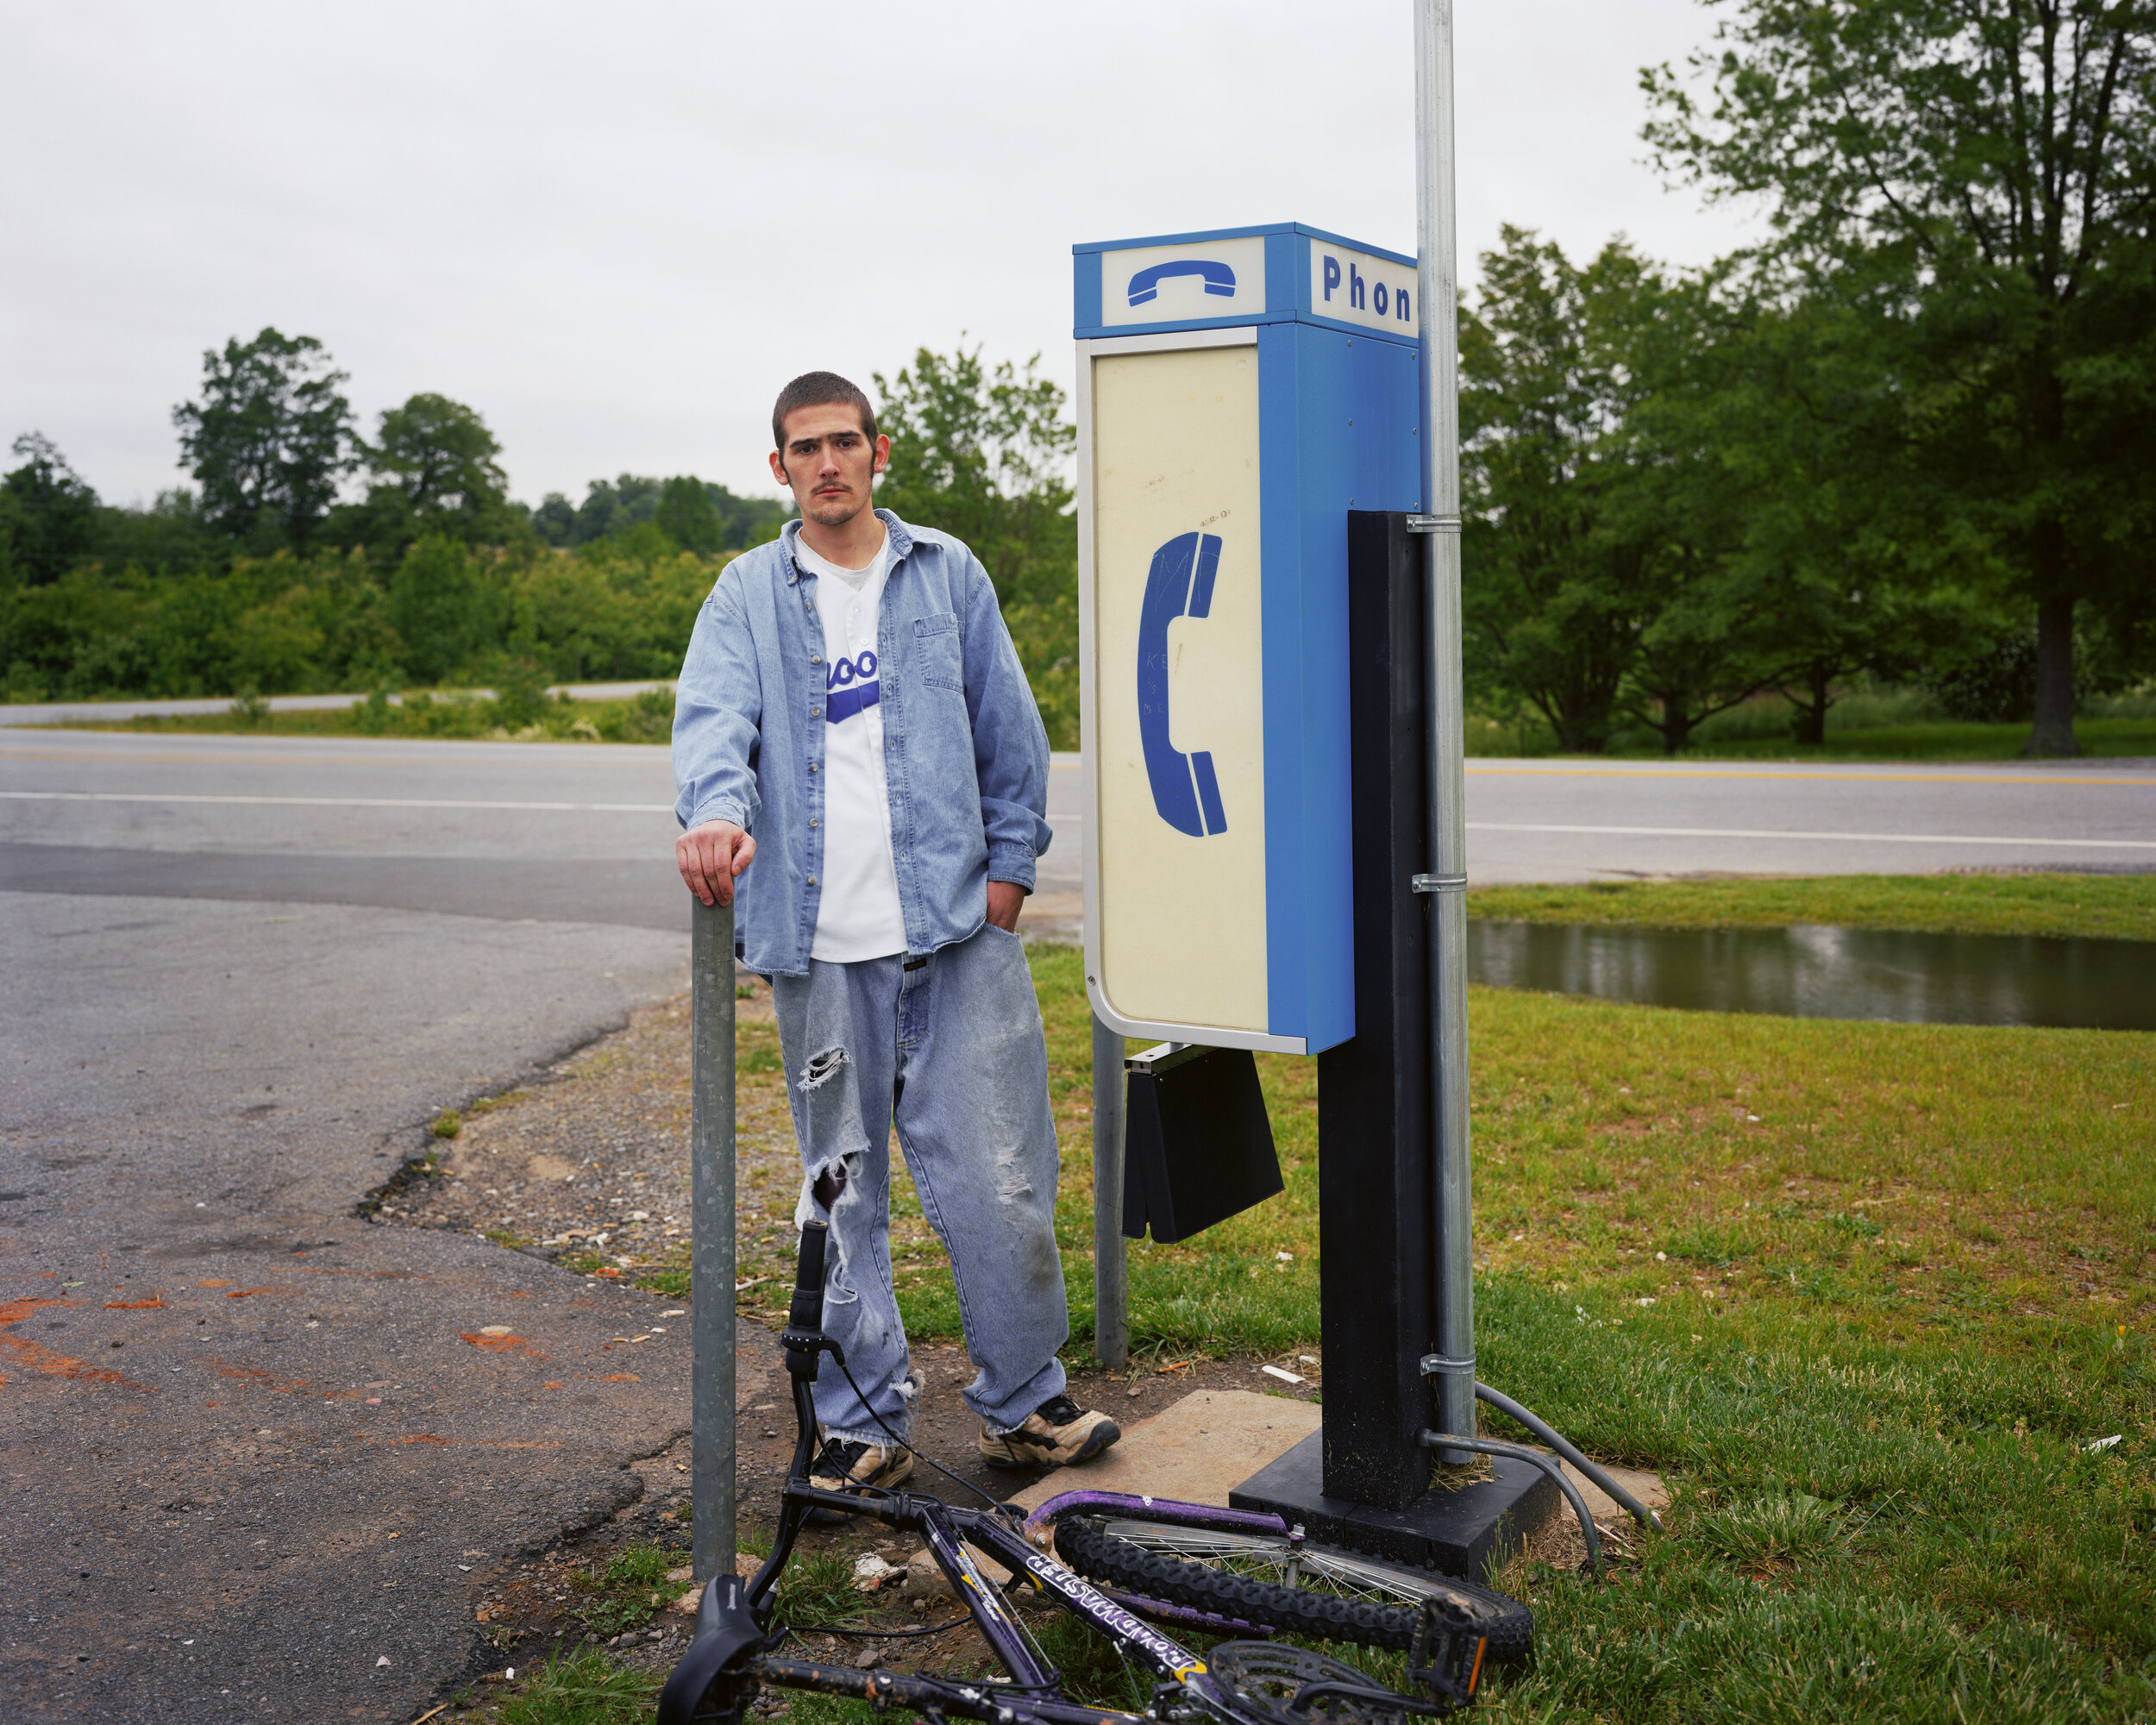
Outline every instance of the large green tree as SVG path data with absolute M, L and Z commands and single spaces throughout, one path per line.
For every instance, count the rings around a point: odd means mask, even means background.
M 1683 750 L 1700 721 L 1750 697 L 1771 676 L 1761 603 L 1734 559 L 1740 517 L 1709 408 L 1724 388 L 1742 319 L 1720 300 L 1713 275 L 1673 279 L 1615 240 L 1583 267 L 1529 231 L 1505 227 L 1499 248 L 1483 256 L 1481 286 L 1462 329 L 1463 417 L 1470 561 L 1463 606 L 1470 670 L 1485 698 L 1534 707 L 1568 750 L 1599 752 L 1620 718 L 1658 731 L 1668 753 Z
M 950 532 L 972 548 L 988 572 L 1053 741 L 1060 747 L 1076 747 L 1077 712 L 1076 539 L 1069 466 L 1076 439 L 1060 386 L 1039 375 L 1037 354 L 1021 369 L 1006 361 L 988 367 L 979 348 L 961 346 L 947 355 L 920 348 L 912 365 L 888 379 L 877 373 L 878 430 L 892 438 L 891 461 L 878 489 L 878 502 L 908 521 Z
M 382 411 L 376 441 L 360 450 L 371 472 L 370 502 L 388 505 L 411 524 L 411 536 L 428 532 L 454 534 L 468 541 L 489 536 L 498 537 L 505 524 L 507 478 L 499 462 L 500 446 L 477 411 L 438 393 L 415 393 L 400 406 Z
M 1683 404 L 1700 445 L 1713 452 L 1715 497 L 1728 510 L 1732 584 L 1763 623 L 1768 680 L 1790 704 L 1796 741 L 1822 743 L 1829 710 L 1858 673 L 1901 681 L 1957 654 L 1970 634 L 1972 592 L 1988 578 L 1992 561 L 1940 501 L 1906 431 L 1890 367 L 1877 362 L 1861 319 L 1828 297 L 1745 304 L 1713 357 L 1711 386 Z
M 1664 167 L 1726 195 L 1764 198 L 1773 223 L 1767 260 L 1792 294 L 1830 298 L 1858 316 L 1899 413 L 1890 442 L 1915 454 L 1946 516 L 1981 537 L 2034 621 L 2039 647 L 2033 753 L 2073 753 L 2073 642 L 2077 605 L 2093 605 L 2117 631 L 2131 632 L 2150 610 L 2149 529 L 2156 524 L 2156 0 L 1733 0 L 1712 47 L 1694 57 L 1689 81 L 1663 67 L 1645 75 L 1658 112 L 1645 133 Z
M 652 518 L 655 524 L 676 546 L 703 555 L 715 554 L 725 545 L 725 523 L 704 483 L 691 476 L 678 476 L 666 480 Z
M 0 480 L 0 572 L 32 586 L 54 581 L 95 545 L 99 503 L 93 489 L 75 473 L 58 448 L 41 434 L 32 430 L 16 438 L 11 450 L 22 462 Z
M 1623 351 L 1631 309 L 1651 280 L 1640 259 L 1615 244 L 1583 271 L 1556 244 L 1507 224 L 1497 248 L 1483 255 L 1479 292 L 1461 321 L 1462 411 L 1467 534 L 1463 611 L 1469 673 L 1483 697 L 1533 706 L 1569 752 L 1601 752 L 1612 731 L 1618 694 L 1636 656 L 1645 551 L 1614 519 L 1613 496 L 1631 477 L 1608 458 L 1607 443 L 1633 404 Z
M 222 351 L 205 351 L 202 398 L 173 409 L 184 455 L 200 486 L 202 511 L 212 524 L 250 549 L 305 549 L 326 516 L 342 474 L 351 467 L 352 410 L 340 390 L 348 375 L 334 368 L 322 343 L 311 336 L 285 336 L 273 328 L 266 328 L 249 343 L 229 339 Z

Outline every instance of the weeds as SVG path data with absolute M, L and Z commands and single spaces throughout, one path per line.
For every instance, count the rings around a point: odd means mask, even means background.
M 667 1580 L 668 1572 L 682 1565 L 682 1552 L 654 1546 L 630 1546 L 616 1552 L 603 1569 L 589 1568 L 581 1572 L 573 1582 L 579 1590 L 595 1596 L 581 1614 L 591 1633 L 606 1640 L 626 1630 L 642 1628 L 686 1590 L 687 1584 Z
M 1807 1493 L 1777 1490 L 1701 1515 L 1690 1523 L 1686 1533 L 1704 1549 L 1745 1568 L 1758 1570 L 1809 1557 L 1836 1547 L 1845 1536 L 1844 1521 L 1831 1505 Z
M 774 1621 L 801 1625 L 850 1622 L 862 1609 L 862 1596 L 854 1586 L 851 1559 L 843 1552 L 824 1552 L 812 1555 L 797 1552 L 781 1574 L 776 1590 Z
M 615 1664 L 596 1651 L 573 1655 L 558 1655 L 534 1671 L 525 1689 L 504 1702 L 498 1716 L 503 1725 L 644 1725 L 661 1684 L 661 1678 Z

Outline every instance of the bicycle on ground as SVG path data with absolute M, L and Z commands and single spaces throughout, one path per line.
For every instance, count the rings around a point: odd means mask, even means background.
M 1015 1725 L 1398 1725 L 1411 1718 L 1443 1717 L 1470 1703 L 1486 1662 L 1526 1655 L 1533 1628 L 1527 1607 L 1471 1583 L 1313 1545 L 1274 1515 L 1113 1492 L 1072 1490 L 1049 1499 L 1031 1514 L 981 1494 L 988 1507 L 975 1509 L 906 1490 L 824 1491 L 809 1482 L 818 1432 L 812 1388 L 824 1355 L 851 1381 L 840 1347 L 823 1333 L 824 1224 L 804 1226 L 788 1323 L 780 1339 L 791 1378 L 798 1438 L 770 1554 L 752 1578 L 711 1577 L 699 1604 L 695 1635 L 661 1692 L 660 1725 L 738 1725 L 765 1688 L 813 1691 L 906 1709 L 927 1718 Z M 886 1632 L 779 1622 L 776 1588 L 803 1527 L 818 1511 L 858 1518 L 922 1538 L 965 1613 L 927 1629 Z M 1019 1590 L 1031 1590 L 1100 1634 L 1153 1683 L 1143 1711 L 1092 1706 L 1065 1697 L 1058 1673 L 1012 1603 Z M 885 1638 L 934 1635 L 970 1621 L 1006 1674 L 987 1678 L 868 1671 L 789 1655 L 787 1644 L 805 1632 Z M 1283 1634 L 1404 1652 L 1407 1692 L 1393 1690 L 1351 1664 L 1275 1639 Z M 1170 1630 L 1224 1637 L 1201 1653 L 1182 1645 Z M 977 1489 L 914 1452 L 960 1485 Z M 1010 1576 L 993 1580 L 984 1559 Z

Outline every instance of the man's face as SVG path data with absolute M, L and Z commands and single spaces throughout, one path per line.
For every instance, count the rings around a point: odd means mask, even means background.
M 872 443 L 862 429 L 858 414 L 847 404 L 834 404 L 799 408 L 785 420 L 785 445 L 770 457 L 774 476 L 791 488 L 804 518 L 828 529 L 843 527 L 871 505 L 874 476 L 887 465 L 889 439 L 880 436 Z

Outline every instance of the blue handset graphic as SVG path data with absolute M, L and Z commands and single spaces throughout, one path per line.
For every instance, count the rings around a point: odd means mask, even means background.
M 1236 277 L 1232 267 L 1212 260 L 1182 259 L 1151 265 L 1132 274 L 1127 290 L 1129 305 L 1134 307 L 1156 298 L 1160 281 L 1173 277 L 1194 274 L 1202 278 L 1206 294 L 1232 297 L 1236 291 Z
M 1162 545 L 1152 558 L 1141 612 L 1138 654 L 1137 686 L 1142 749 L 1156 811 L 1175 830 L 1194 837 L 1217 835 L 1225 830 L 1225 812 L 1210 752 L 1182 753 L 1170 743 L 1168 646 L 1169 624 L 1179 617 L 1205 618 L 1208 613 L 1222 543 L 1219 536 L 1190 531 Z

